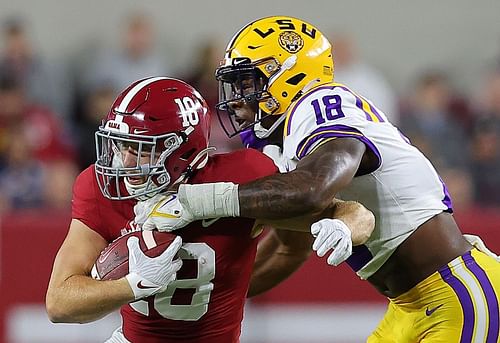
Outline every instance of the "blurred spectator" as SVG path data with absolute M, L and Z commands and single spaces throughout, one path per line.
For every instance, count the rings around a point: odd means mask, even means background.
M 72 186 L 78 173 L 78 168 L 74 162 L 64 159 L 60 159 L 44 165 L 44 179 L 42 191 L 43 201 L 42 205 L 46 208 L 62 210 L 71 208 L 72 190 Z
M 72 181 L 58 189 L 52 188 L 47 188 L 47 181 L 57 177 L 59 185 L 74 174 L 66 173 L 64 169 L 56 173 L 47 173 L 47 168 L 51 166 L 51 171 L 56 170 L 52 163 L 63 161 L 69 165 L 73 164 L 73 151 L 69 141 L 65 140 L 63 131 L 54 113 L 44 107 L 28 103 L 24 95 L 24 89 L 18 79 L 12 75 L 3 73 L 0 77 L 0 162 L 0 187 L 1 191 L 0 202 L 3 209 L 19 209 L 45 206 L 48 200 L 47 196 L 51 192 L 62 192 L 62 187 L 71 192 Z
M 105 47 L 97 52 L 97 56 L 89 56 L 85 59 L 80 61 L 83 65 L 76 65 L 76 80 L 77 88 L 76 105 L 74 113 L 75 127 L 79 130 L 75 133 L 78 138 L 78 162 L 80 169 L 84 168 L 95 161 L 95 149 L 94 144 L 88 142 L 94 142 L 94 133 L 103 118 L 107 113 L 116 95 L 133 81 L 152 76 L 170 76 L 170 69 L 168 57 L 161 53 L 157 43 L 153 25 L 153 19 L 144 13 L 134 12 L 126 19 L 121 44 L 117 49 Z
M 472 148 L 473 155 L 472 162 L 472 172 L 475 190 L 475 199 L 478 204 L 484 206 L 491 206 L 500 205 L 500 150 L 499 146 L 500 142 L 500 136 L 498 130 L 489 121 L 485 121 L 478 125 L 473 137 Z
M 24 89 L 25 95 L 28 101 L 46 106 L 53 110 L 58 114 L 62 116 L 67 116 L 69 107 L 71 100 L 71 93 L 68 88 L 66 83 L 61 90 L 64 79 L 65 70 L 59 62 L 56 70 L 51 68 L 35 51 L 35 48 L 29 39 L 25 22 L 19 18 L 11 18 L 3 23 L 2 38 L 2 54 L 0 57 L 0 73 L 9 73 L 15 77 L 21 84 Z
M 242 148 L 242 144 L 239 137 L 228 138 L 219 123 L 215 106 L 219 99 L 218 84 L 215 78 L 215 70 L 219 65 L 223 57 L 221 52 L 224 51 L 219 42 L 212 39 L 208 38 L 203 40 L 198 49 L 194 54 L 195 59 L 192 73 L 185 77 L 186 81 L 198 89 L 207 102 L 212 111 L 212 120 L 210 142 L 212 146 L 216 147 L 216 153 L 222 153 L 227 152 Z
M 0 172 L 0 214 L 4 211 L 11 210 L 27 209 L 44 207 L 45 208 L 66 209 L 71 206 L 72 186 L 77 174 L 77 168 L 72 161 L 65 159 L 53 160 L 48 163 L 43 163 L 33 157 L 33 149 L 25 138 L 22 128 L 20 126 L 12 130 L 5 154 L 5 163 Z
M 472 176 L 468 172 L 458 169 L 448 168 L 439 171 L 439 173 L 446 185 L 450 193 L 452 199 L 453 207 L 455 211 L 459 211 L 464 210 L 473 206 L 474 204 L 474 186 Z
M 443 73 L 431 71 L 423 74 L 419 78 L 413 92 L 410 96 L 408 109 L 402 113 L 400 126 L 405 135 L 411 140 L 412 144 L 416 146 L 429 158 L 439 171 L 450 168 L 467 171 L 469 167 L 470 156 L 467 137 L 462 126 L 456 119 L 456 114 L 449 109 L 452 97 L 452 92 L 447 78 Z
M 117 94 L 116 87 L 111 84 L 105 82 L 103 83 L 94 85 L 85 100 L 84 106 L 82 114 L 77 123 L 78 131 L 76 132 L 77 140 L 77 151 L 78 165 L 80 170 L 84 169 L 95 162 L 96 158 L 95 139 L 95 133 L 108 112 Z
M 472 143 L 472 168 L 475 187 L 475 199 L 480 205 L 487 206 L 491 206 L 500 205 L 500 70 L 495 70 L 489 74 L 484 88 L 481 94 L 483 97 L 480 106 L 479 113 L 475 122 Z
M 43 184 L 44 180 L 43 169 L 41 163 L 33 158 L 33 150 L 29 142 L 25 139 L 21 125 L 16 125 L 10 128 L 9 137 L 4 148 L 4 164 L 0 171 L 0 212 L 15 209 L 22 209 L 38 207 L 43 204 Z
M 201 40 L 193 54 L 195 56 L 191 73 L 186 76 L 186 81 L 200 91 L 210 107 L 215 109 L 215 105 L 218 101 L 218 84 L 215 78 L 215 70 L 219 65 L 223 57 L 221 52 L 225 50 L 221 47 L 221 43 L 212 39 L 208 38 Z
M 117 51 L 105 50 L 100 53 L 90 70 L 85 73 L 87 78 L 86 85 L 87 85 L 86 92 L 92 92 L 87 87 L 104 82 L 117 86 L 117 91 L 122 90 L 132 82 L 139 79 L 152 76 L 170 75 L 171 71 L 169 64 L 168 56 L 160 53 L 157 46 L 155 33 L 152 23 L 153 19 L 142 13 L 133 13 L 126 21 L 126 25 L 123 35 L 122 45 Z
M 6 73 L 0 73 L 0 155 L 2 156 L 6 145 L 12 137 L 14 130 L 20 127 L 24 138 L 32 151 L 34 158 L 43 161 L 59 158 L 72 158 L 72 142 L 69 141 L 69 137 L 65 136 L 64 128 L 60 124 L 55 113 L 47 108 L 28 102 L 25 96 L 24 89 L 18 79 L 13 75 Z
M 494 69 L 489 72 L 486 77 L 483 88 L 481 89 L 480 98 L 478 102 L 478 113 L 478 117 L 480 122 L 485 120 L 489 120 L 495 123 L 496 126 L 500 119 L 500 66 L 496 69 Z
M 359 55 L 353 39 L 349 34 L 342 33 L 332 35 L 333 52 L 334 60 L 334 81 L 344 84 L 374 103 L 378 108 L 382 110 L 393 124 L 397 125 L 399 122 L 399 113 L 397 99 L 395 93 L 390 85 L 383 75 L 378 70 L 364 62 Z

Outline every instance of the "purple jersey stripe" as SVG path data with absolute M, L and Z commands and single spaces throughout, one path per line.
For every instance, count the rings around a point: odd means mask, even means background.
M 442 201 L 447 207 L 447 208 L 446 212 L 451 213 L 453 213 L 453 206 L 452 202 L 451 197 L 448 190 L 446 185 L 440 176 L 439 179 L 443 187 L 444 197 Z
M 358 245 L 360 246 L 355 246 L 354 245 L 352 254 L 346 261 L 346 263 L 356 272 L 358 271 L 370 261 L 373 257 L 372 253 L 369 250 L 365 245 Z
M 348 126 L 342 125 L 334 125 L 332 126 L 327 126 L 321 127 L 315 130 L 298 145 L 296 152 L 297 157 L 301 159 L 306 156 L 312 146 L 319 140 L 327 138 L 338 137 L 351 137 L 360 140 L 368 146 L 378 158 L 378 164 L 376 169 L 378 169 L 382 162 L 381 154 L 380 153 L 373 142 L 372 142 L 360 132 L 356 129 Z
M 363 105 L 362 101 L 359 97 L 355 97 L 356 99 L 356 105 L 359 109 L 363 110 Z M 370 115 L 365 111 L 363 111 L 367 120 L 369 121 L 373 121 Z
M 378 118 L 380 122 L 384 122 L 383 118 L 381 116 L 377 110 L 372 104 L 368 103 L 370 108 L 374 115 Z
M 373 115 L 381 122 L 385 122 L 384 121 L 374 106 L 373 106 L 365 99 L 360 96 L 359 96 L 354 93 L 348 88 L 344 86 L 336 86 L 336 87 L 340 88 L 354 96 L 356 100 L 356 106 L 363 111 L 368 121 L 373 121 L 373 120 L 370 114 L 365 110 L 363 106 L 363 102 L 365 102 L 368 106 Z
M 488 333 L 487 336 L 486 343 L 494 343 L 498 342 L 500 325 L 499 324 L 499 317 L 500 313 L 499 308 L 498 298 L 487 275 L 481 267 L 477 263 L 473 256 L 468 252 L 462 256 L 466 267 L 469 269 L 479 282 L 485 296 L 488 305 L 489 321 Z
M 466 288 L 459 279 L 452 274 L 451 270 L 447 265 L 439 270 L 441 277 L 453 290 L 457 296 L 461 305 L 464 319 L 463 320 L 463 326 L 461 336 L 460 343 L 471 343 L 473 335 L 473 330 L 475 323 L 475 316 L 473 304 L 471 297 Z
M 407 137 L 398 129 L 398 131 L 401 137 L 407 144 L 412 145 L 410 139 Z

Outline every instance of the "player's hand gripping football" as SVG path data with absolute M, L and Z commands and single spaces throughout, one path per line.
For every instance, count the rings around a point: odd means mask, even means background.
M 147 218 L 141 227 L 145 230 L 154 230 L 156 229 L 163 232 L 170 232 L 182 228 L 195 220 L 194 216 L 179 202 L 177 194 L 161 195 L 160 197 L 154 202 L 148 200 L 144 210 L 148 212 Z
M 165 290 L 170 283 L 176 279 L 176 272 L 182 267 L 182 260 L 179 259 L 173 260 L 182 245 L 182 241 L 181 237 L 177 237 L 161 255 L 153 258 L 146 256 L 141 249 L 139 245 L 139 239 L 136 237 L 130 237 L 127 241 L 127 245 L 129 252 L 129 273 L 126 278 L 134 294 L 136 300 L 156 294 Z
M 352 233 L 351 231 L 344 222 L 338 219 L 323 219 L 311 225 L 311 232 L 314 237 L 316 237 L 313 243 L 313 249 L 319 257 L 323 257 L 327 252 L 333 249 L 333 251 L 327 259 L 327 263 L 330 265 L 337 266 L 348 258 L 352 253 Z

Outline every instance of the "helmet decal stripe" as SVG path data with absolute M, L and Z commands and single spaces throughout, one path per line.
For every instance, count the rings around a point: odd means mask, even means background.
M 255 21 L 254 21 L 241 28 L 232 38 L 228 44 L 226 48 L 226 52 L 230 52 L 233 47 L 233 46 L 237 39 L 243 31 L 244 31 L 249 27 L 254 24 Z
M 154 78 L 149 78 L 142 81 L 137 84 L 131 89 L 129 91 L 123 99 L 119 106 L 118 105 L 117 111 L 120 112 L 125 113 L 128 106 L 135 95 L 145 87 L 156 81 L 165 79 L 169 79 L 166 77 L 152 77 Z

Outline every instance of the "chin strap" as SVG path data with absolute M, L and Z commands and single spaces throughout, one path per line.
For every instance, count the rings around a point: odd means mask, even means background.
M 259 108 L 256 114 L 255 119 L 256 123 L 253 127 L 254 132 L 257 138 L 262 139 L 268 138 L 285 119 L 285 116 L 282 114 L 278 120 L 268 129 L 262 127 L 260 121 L 263 117 L 261 108 Z M 286 59 L 278 72 L 270 77 L 266 87 L 268 88 L 285 72 L 290 69 L 296 64 L 297 60 L 297 55 L 291 55 Z
M 271 127 L 267 129 L 262 126 L 260 121 L 262 118 L 262 110 L 259 108 L 257 113 L 255 117 L 256 123 L 253 127 L 254 132 L 256 137 L 260 139 L 264 139 L 269 137 L 276 129 L 286 118 L 287 115 L 281 114 L 279 119 L 275 121 Z M 315 86 L 319 81 L 318 79 L 314 79 L 305 85 L 299 94 L 304 94 Z
M 270 128 L 267 129 L 262 126 L 260 121 L 256 123 L 253 127 L 254 132 L 257 138 L 262 139 L 268 138 L 285 119 L 286 117 L 283 113 L 273 124 Z
M 171 183 L 170 187 L 182 183 L 186 182 L 191 175 L 193 170 L 197 170 L 201 169 L 206 166 L 210 152 L 216 151 L 216 147 L 207 147 L 199 152 L 195 157 L 191 163 L 187 166 L 186 171 L 181 174 L 178 179 Z
M 189 165 L 190 168 L 198 170 L 206 166 L 210 152 L 212 152 L 216 151 L 216 147 L 207 147 L 199 152 L 193 160 Z
M 303 94 L 307 92 L 315 86 L 315 84 L 320 82 L 320 80 L 318 79 L 314 79 L 305 85 L 301 91 L 302 95 Z

